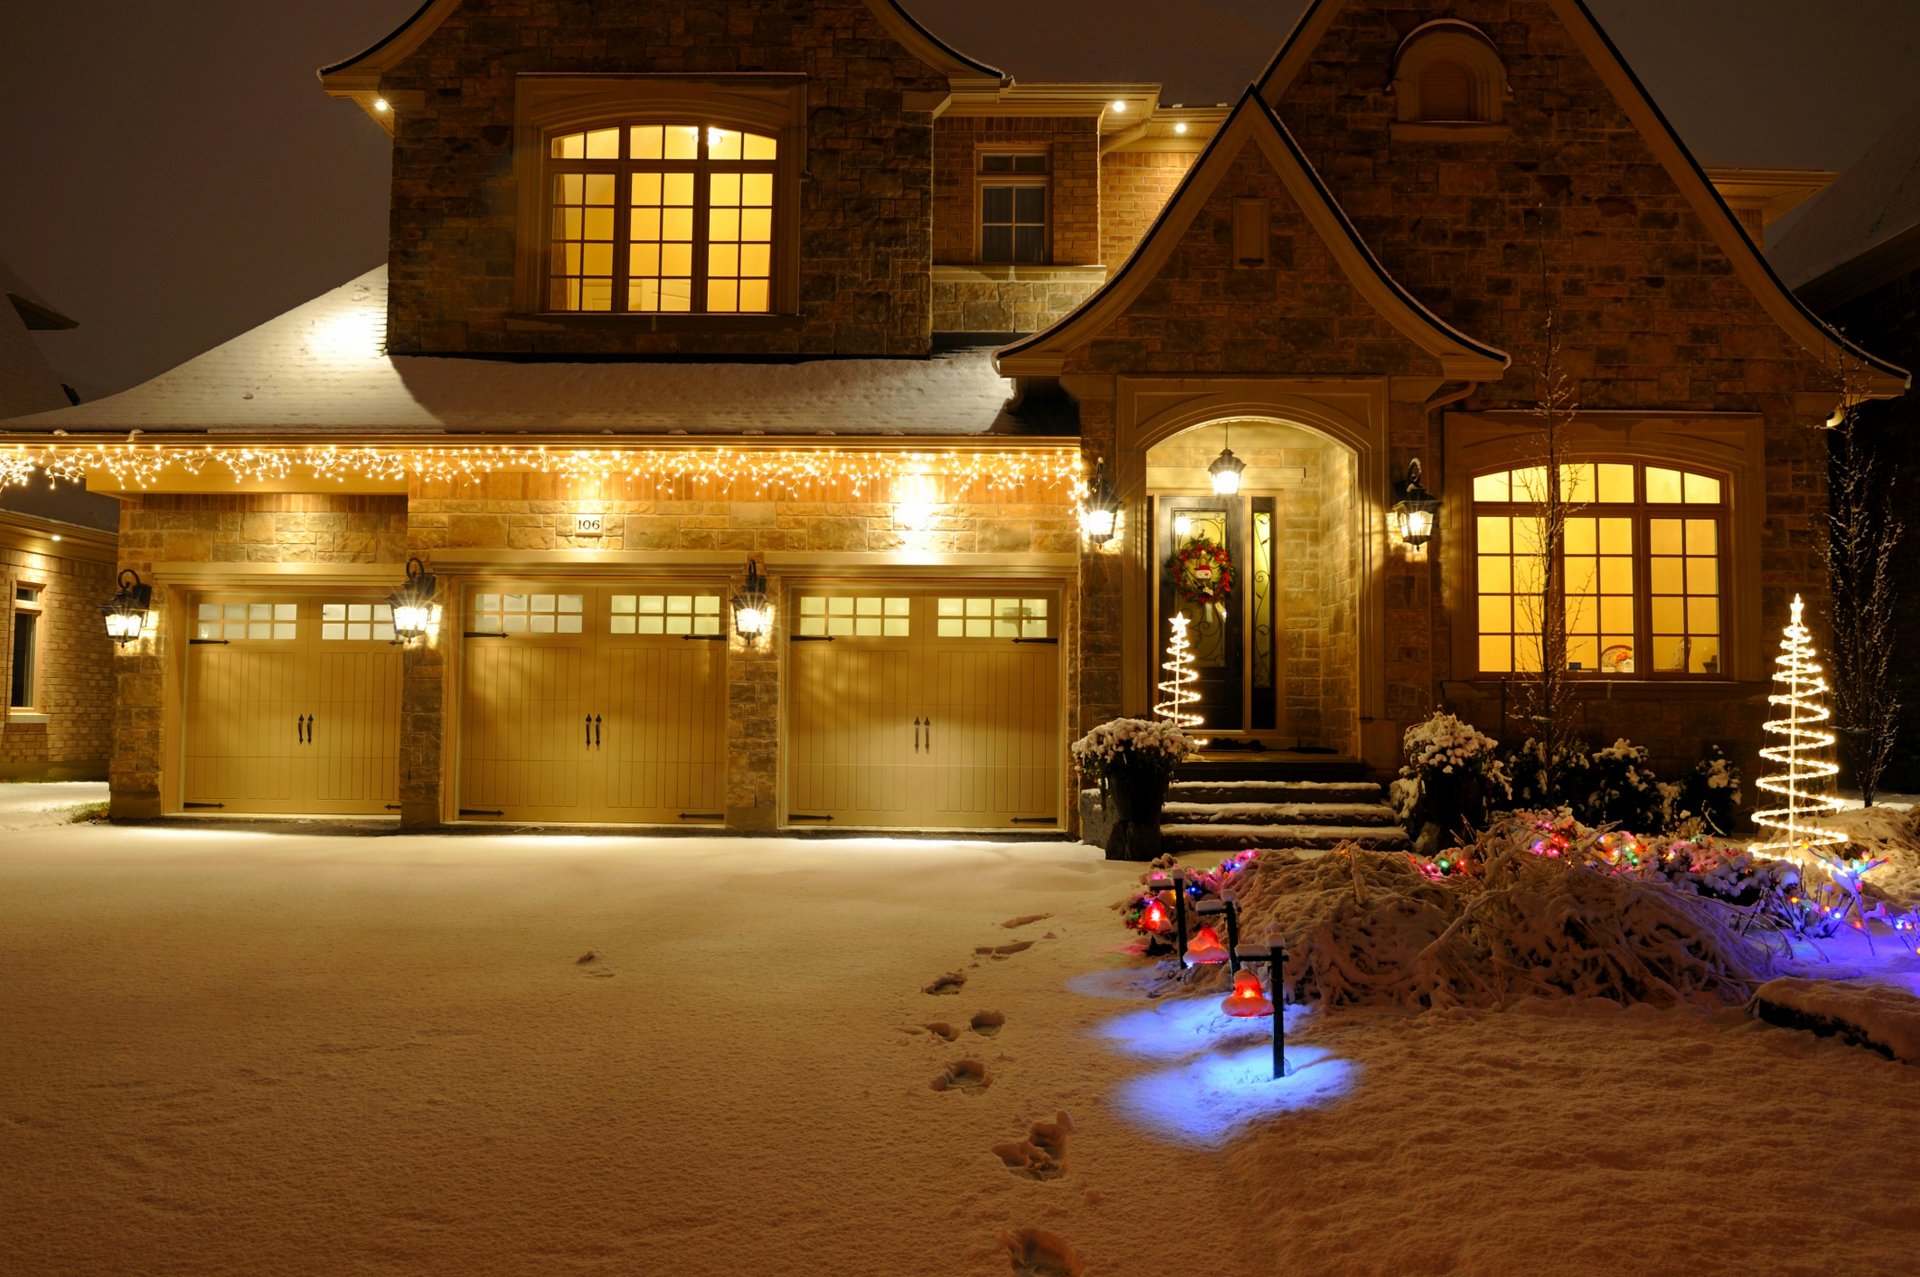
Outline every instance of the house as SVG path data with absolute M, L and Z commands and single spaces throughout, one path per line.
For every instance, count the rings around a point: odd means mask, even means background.
M 1920 359 L 1920 105 L 1916 105 L 1889 128 L 1856 164 L 1842 174 L 1768 254 L 1776 271 L 1809 307 L 1837 329 L 1906 364 Z M 1910 396 L 1861 406 L 1860 425 L 1892 474 L 1896 494 L 1903 493 L 1920 477 L 1920 405 Z M 1888 790 L 1909 792 L 1920 784 L 1920 671 L 1910 662 L 1895 662 L 1905 725 L 1885 782 Z M 1920 637 L 1911 620 L 1920 606 L 1920 586 L 1911 573 L 1897 573 L 1899 650 L 1910 651 Z M 1917 528 L 1911 515 L 1906 519 L 1909 546 Z
M 0 721 L 0 780 L 105 779 L 112 733 L 113 670 L 110 645 L 100 625 L 99 603 L 114 591 L 116 502 L 16 469 L 0 489 L 0 586 L 9 607 L 0 638 L 0 666 L 8 696 L 4 721 Z M 78 323 L 44 300 L 4 263 L 0 261 L 0 420 L 68 406 L 72 394 L 58 379 L 31 334 L 76 328 Z
M 1540 663 L 1536 379 L 1548 329 L 1579 411 L 1562 438 L 1577 499 L 1559 591 L 1583 730 L 1687 761 L 1711 738 L 1746 756 L 1758 745 L 1772 635 L 1794 592 L 1818 592 L 1825 439 L 1844 363 L 1874 397 L 1901 393 L 1907 373 L 1845 343 L 1779 284 L 1749 231 L 1804 177 L 1742 173 L 1730 207 L 1578 0 L 1320 0 L 1237 104 L 1200 110 L 1161 106 L 1157 85 L 1023 84 L 944 45 L 891 0 L 533 5 L 431 0 L 404 27 L 320 76 L 392 135 L 391 251 L 383 267 L 121 396 L 27 419 L 0 448 L 123 500 L 121 562 L 151 588 L 154 624 L 119 649 L 112 810 L 129 818 L 187 812 L 396 814 L 407 828 L 483 820 L 774 828 L 1064 829 L 1075 822 L 1066 742 L 1106 717 L 1149 710 L 1172 616 L 1191 620 L 1206 730 L 1216 749 L 1392 771 L 1405 727 L 1443 704 L 1511 734 L 1514 684 Z M 438 624 L 416 642 L 394 633 L 431 577 Z M 1439 502 L 1430 540 L 1390 516 L 1425 491 Z

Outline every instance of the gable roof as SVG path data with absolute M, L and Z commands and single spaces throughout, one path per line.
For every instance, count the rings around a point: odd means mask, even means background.
M 1258 146 L 1348 280 L 1397 331 L 1439 361 L 1447 377 L 1469 380 L 1497 379 L 1511 361 L 1505 352 L 1462 333 L 1421 304 L 1389 274 L 1366 245 L 1271 107 L 1249 88 L 1122 268 L 1093 296 L 1047 330 L 1001 349 L 996 358 L 1003 375 L 1058 375 L 1067 353 L 1094 339 L 1150 285 L 1246 145 Z
M 4 262 L 0 260 L 0 292 L 11 304 L 27 328 L 43 330 L 64 330 L 78 327 L 78 322 L 52 306 Z
M 452 435 L 615 436 L 825 435 L 943 437 L 1074 434 L 1078 424 L 1059 402 L 1040 395 L 1015 408 L 1013 384 L 995 372 L 988 349 L 961 350 L 928 359 L 820 359 L 773 362 L 674 360 L 523 361 L 386 355 L 387 273 L 384 265 L 127 391 L 81 405 L 7 420 L 0 431 L 80 435 L 189 434 L 199 439 L 404 437 L 421 443 Z
M 320 69 L 317 74 L 328 94 L 353 99 L 379 118 L 373 107 L 381 76 L 413 54 L 460 4 L 462 0 L 427 0 L 398 28 L 359 54 Z M 864 0 L 876 18 L 894 39 L 922 62 L 958 85 L 1004 84 L 1008 78 L 997 69 L 966 56 L 933 35 L 896 0 Z
M 1920 265 L 1920 103 L 1916 103 L 1875 142 L 1862 158 L 1838 178 L 1769 253 L 1769 259 L 1781 278 L 1816 306 L 1838 305 Z
M 1907 371 L 1854 345 L 1820 319 L 1786 286 L 1754 244 L 1631 67 L 1594 18 L 1584 0 L 1544 0 L 1642 136 L 1736 272 L 1775 323 L 1816 358 L 1830 359 L 1838 366 L 1859 365 L 1865 372 L 1864 398 L 1882 398 L 1903 395 L 1911 379 Z M 1306 65 L 1344 8 L 1354 0 L 1312 0 L 1256 87 L 1265 101 L 1275 105 Z

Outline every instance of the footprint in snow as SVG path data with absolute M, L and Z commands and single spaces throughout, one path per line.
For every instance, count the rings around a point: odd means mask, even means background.
M 992 1083 L 985 1065 L 978 1060 L 964 1059 L 948 1065 L 944 1072 L 932 1080 L 930 1088 L 938 1092 L 954 1091 L 973 1092 L 983 1091 Z
M 605 959 L 595 951 L 591 950 L 576 960 L 576 966 L 580 967 L 583 973 L 594 978 L 613 978 L 616 973 L 605 965 Z
M 952 971 L 937 977 L 928 985 L 923 987 L 923 993 L 930 995 L 957 995 L 968 979 L 962 971 Z
M 1051 917 L 1051 914 L 1040 914 L 1024 915 L 1011 919 L 1000 924 L 1005 929 L 1017 929 Z
M 1018 1277 L 1081 1277 L 1082 1262 L 1072 1247 L 1058 1236 L 1039 1229 L 1025 1228 L 1012 1233 L 1001 1233 L 999 1240 L 1008 1252 L 1012 1272 Z
M 953 1042 L 959 1035 L 959 1030 L 945 1022 L 929 1022 L 923 1026 L 929 1033 L 945 1042 Z
M 1036 941 L 1023 940 L 996 946 L 978 946 L 975 951 L 976 955 L 990 956 L 992 960 L 1001 960 L 1032 948 Z
M 977 1034 L 989 1037 L 996 1035 L 1005 1024 L 1006 1016 L 998 1011 L 983 1010 L 976 1013 L 970 1020 L 970 1028 Z
M 1052 1122 L 1038 1122 L 1031 1125 L 1028 1139 L 994 1145 L 991 1150 L 1012 1173 L 1038 1180 L 1051 1180 L 1065 1176 L 1067 1169 L 1066 1151 L 1068 1134 L 1074 1129 L 1069 1115 L 1061 1110 Z

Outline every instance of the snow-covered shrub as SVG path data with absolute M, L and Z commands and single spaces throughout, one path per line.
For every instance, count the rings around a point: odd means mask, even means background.
M 1691 838 L 1730 834 L 1741 795 L 1741 774 L 1718 746 L 1713 744 L 1683 779 L 1662 787 L 1664 806 L 1664 828 L 1680 836 Z
M 1120 718 L 1099 725 L 1071 745 L 1071 756 L 1083 777 L 1097 782 L 1104 794 L 1112 777 L 1138 767 L 1168 777 L 1182 758 L 1196 747 L 1196 741 L 1170 722 Z
M 1549 770 L 1545 744 L 1529 737 L 1520 746 L 1501 751 L 1502 765 L 1509 777 L 1509 802 L 1501 806 L 1515 810 L 1569 809 L 1585 796 L 1589 763 L 1585 748 L 1576 743 L 1557 752 Z
M 1470 834 L 1484 824 L 1489 810 L 1504 803 L 1510 795 L 1510 781 L 1498 755 L 1497 742 L 1455 715 L 1439 712 L 1408 729 L 1403 740 L 1405 761 L 1390 794 L 1395 810 L 1411 836 L 1427 842 Z
M 1647 749 L 1620 738 L 1611 746 L 1591 752 L 1586 761 L 1584 791 L 1572 806 L 1576 817 L 1591 826 L 1612 825 L 1632 831 L 1659 832 L 1666 828 L 1664 813 L 1665 803 L 1659 781 L 1650 768 Z

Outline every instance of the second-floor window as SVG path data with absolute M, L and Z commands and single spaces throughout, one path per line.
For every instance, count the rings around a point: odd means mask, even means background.
M 980 229 L 979 260 L 985 264 L 1043 264 L 1049 260 L 1048 244 L 1050 177 L 1049 156 L 1044 152 L 991 152 L 980 155 L 979 190 Z
M 778 146 L 775 137 L 709 124 L 629 122 L 552 136 L 546 153 L 549 187 L 548 308 L 558 312 L 617 313 L 766 313 L 772 309 Z

